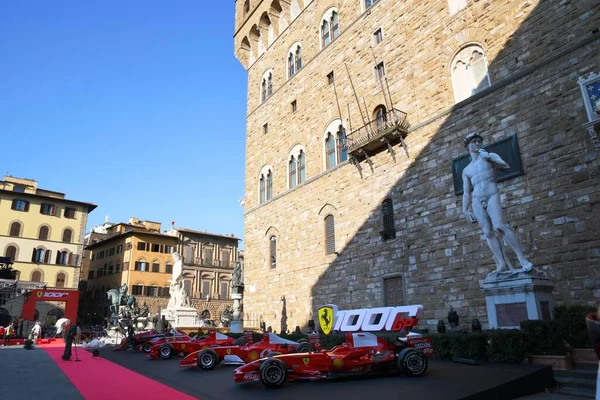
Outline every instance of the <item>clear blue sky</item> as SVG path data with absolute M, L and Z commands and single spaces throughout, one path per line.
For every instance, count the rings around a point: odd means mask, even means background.
M 39 187 L 66 193 L 67 198 L 98 204 L 98 208 L 90 214 L 87 229 L 103 222 L 107 214 L 113 222 L 127 221 L 131 216 L 162 222 L 165 230 L 173 220 L 177 226 L 243 237 L 243 209 L 237 201 L 244 196 L 245 126 L 247 74 L 233 55 L 234 1 L 179 0 L 175 1 L 142 0 L 106 1 L 57 0 L 53 1 L 0 1 L 0 136 L 3 142 L 0 173 L 38 180 Z

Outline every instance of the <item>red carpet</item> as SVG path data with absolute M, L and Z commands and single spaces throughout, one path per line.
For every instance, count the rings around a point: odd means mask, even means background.
M 130 399 L 142 399 L 146 400 L 155 399 L 179 399 L 186 400 L 195 398 L 116 364 L 99 357 L 93 357 L 91 353 L 81 348 L 77 348 L 79 358 L 82 362 L 75 362 L 75 348 L 72 349 L 71 361 L 65 361 L 61 359 L 64 349 L 64 344 L 59 342 L 49 344 L 38 347 L 45 350 L 86 400 L 103 400 L 114 397 Z

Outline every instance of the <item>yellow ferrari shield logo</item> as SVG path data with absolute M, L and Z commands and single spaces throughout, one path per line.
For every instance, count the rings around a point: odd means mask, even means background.
M 231 354 L 231 349 L 227 349 L 227 351 L 226 351 L 228 355 Z
M 308 357 L 303 357 L 302 360 L 304 364 L 304 365 L 308 365 L 310 360 L 310 358 Z
M 335 321 L 335 317 L 337 313 L 337 306 L 329 304 L 321 306 L 318 310 L 318 318 L 321 329 L 323 333 L 327 335 L 331 333 L 333 329 Z
M 181 345 L 182 349 L 185 349 L 185 344 L 183 344 Z
M 43 296 L 43 292 L 42 291 L 38 291 L 37 293 L 37 297 L 40 298 Z

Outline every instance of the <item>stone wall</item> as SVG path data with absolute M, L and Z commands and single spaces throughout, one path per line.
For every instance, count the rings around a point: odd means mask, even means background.
M 383 306 L 383 278 L 400 273 L 405 280 L 405 302 L 425 305 L 424 322 L 433 328 L 453 305 L 463 320 L 480 319 L 485 325 L 487 318 L 480 282 L 495 266 L 477 225 L 468 224 L 461 215 L 462 197 L 454 195 L 451 160 L 465 152 L 461 142 L 468 131 L 480 131 L 490 142 L 515 134 L 518 138 L 525 175 L 500 183 L 505 219 L 515 228 L 527 256 L 556 282 L 555 297 L 559 303 L 594 303 L 600 296 L 600 232 L 600 191 L 598 154 L 582 124 L 587 122 L 577 78 L 600 69 L 599 11 L 591 2 L 486 1 L 470 2 L 467 8 L 450 18 L 443 2 L 406 2 L 382 0 L 367 15 L 358 12 L 358 1 L 342 1 L 339 7 L 341 35 L 321 52 L 317 39 L 315 23 L 330 3 L 315 0 L 249 70 L 246 173 L 245 254 L 245 312 L 249 319 L 261 319 L 276 329 L 286 317 L 288 327 L 304 326 L 320 304 L 333 302 L 342 308 Z M 346 127 L 363 125 L 345 68 L 347 64 L 362 107 L 370 112 L 379 104 L 385 104 L 381 86 L 373 76 L 373 53 L 384 63 L 394 106 L 407 112 L 412 127 L 407 138 L 410 159 L 396 146 L 394 156 L 384 151 L 371 158 L 372 166 L 362 161 L 360 171 L 348 162 L 324 172 L 323 139 L 327 125 L 339 116 L 332 85 L 328 85 L 325 77 L 333 69 L 340 107 Z M 478 43 L 485 50 L 492 87 L 455 106 L 448 65 L 453 54 L 467 43 Z M 307 183 L 287 191 L 288 152 L 297 142 L 307 146 Z M 258 174 L 266 163 L 274 167 L 274 200 L 258 206 Z M 286 82 L 285 57 L 290 45 L 298 40 L 302 40 L 304 68 Z M 382 241 L 381 203 L 387 196 L 394 201 L 396 239 Z M 323 218 L 334 214 L 337 254 L 325 255 Z M 267 68 L 274 68 L 274 96 L 258 105 L 260 80 Z M 273 233 L 277 238 L 277 267 L 270 269 L 268 239 Z M 385 39 L 371 51 L 371 33 L 383 26 Z M 299 110 L 292 114 L 289 103 L 296 99 Z M 264 135 L 261 127 L 268 122 L 269 133 Z M 281 297 L 286 297 L 285 316 Z

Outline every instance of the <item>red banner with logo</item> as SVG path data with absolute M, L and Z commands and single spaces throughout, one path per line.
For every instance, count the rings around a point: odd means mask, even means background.
M 21 318 L 28 320 L 34 320 L 36 305 L 37 301 L 56 301 L 65 302 L 65 312 L 64 317 L 70 319 L 74 323 L 76 322 L 78 309 L 79 297 L 79 290 L 46 289 L 33 289 L 25 301 L 22 309 Z

